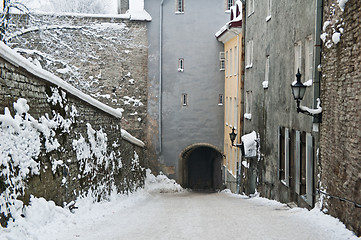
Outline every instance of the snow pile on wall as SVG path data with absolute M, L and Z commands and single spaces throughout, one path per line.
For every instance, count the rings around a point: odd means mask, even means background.
M 151 192 L 169 193 L 178 192 L 182 192 L 183 188 L 173 180 L 162 174 L 162 173 L 156 177 L 153 175 L 149 169 L 148 168 L 146 174 L 145 189 L 146 191 Z
M 242 141 L 244 146 L 245 156 L 246 157 L 256 157 L 257 155 L 257 142 L 259 141 L 257 133 L 254 131 L 251 132 L 251 133 L 244 135 L 241 138 Z
M 45 149 L 47 153 L 55 150 L 60 146 L 55 136 L 55 130 L 60 128 L 64 131 L 68 131 L 70 125 L 75 119 L 65 119 L 57 113 L 51 120 L 48 115 L 43 116 L 38 120 L 35 119 L 28 113 L 29 109 L 26 99 L 20 98 L 14 103 L 15 117 L 12 116 L 9 109 L 6 107 L 4 115 L 0 114 L 0 179 L 6 187 L 5 191 L 0 196 L 0 213 L 5 213 L 7 216 L 13 207 L 17 204 L 15 199 L 19 196 L 24 194 L 27 179 L 34 175 L 39 175 L 41 168 L 37 160 L 41 152 L 41 149 Z M 55 169 L 61 162 L 54 161 Z
M 341 11 L 334 5 L 333 4 L 330 8 L 330 13 L 327 20 L 324 22 L 322 30 L 323 31 L 320 37 L 323 42 L 327 48 L 331 48 L 332 46 L 336 45 L 341 41 L 341 37 L 344 32 L 344 26 L 345 24 L 343 20 L 343 15 L 342 17 L 345 7 L 345 6 L 348 0 L 338 0 L 339 7 Z

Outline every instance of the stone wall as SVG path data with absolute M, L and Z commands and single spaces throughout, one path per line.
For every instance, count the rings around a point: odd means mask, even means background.
M 51 200 L 61 206 L 74 200 L 80 195 L 91 194 L 98 200 L 106 198 L 113 190 L 120 192 L 130 192 L 143 185 L 145 175 L 144 166 L 144 149 L 121 138 L 121 124 L 119 119 L 85 102 L 54 85 L 29 73 L 24 69 L 14 65 L 0 58 L 0 180 L 0 202 L 1 206 L 0 221 L 3 225 L 9 212 L 5 209 L 15 204 L 11 197 L 17 197 L 27 204 L 31 195 Z
M 332 215 L 344 222 L 349 229 L 355 231 L 357 235 L 361 236 L 361 210 L 351 202 L 338 200 L 341 198 L 356 202 L 361 205 L 361 130 L 360 126 L 361 120 L 361 106 L 360 102 L 361 76 L 361 2 L 357 0 L 348 0 L 343 12 L 336 0 L 325 0 L 324 4 L 323 19 L 324 24 L 322 70 L 323 77 L 321 83 L 321 97 L 323 105 L 323 121 L 321 127 L 321 182 L 321 189 L 332 196 L 325 200 L 323 207 Z
M 139 138 L 143 137 L 147 119 L 147 81 L 148 45 L 146 21 L 133 21 L 119 17 L 112 17 L 92 15 L 32 15 L 31 18 L 23 15 L 12 15 L 5 39 L 9 46 L 36 64 L 58 76 L 82 91 L 89 94 L 98 100 L 114 108 L 123 108 L 122 126 L 132 134 Z

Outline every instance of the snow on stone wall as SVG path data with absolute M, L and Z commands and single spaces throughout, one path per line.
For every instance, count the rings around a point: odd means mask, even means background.
M 144 184 L 145 171 L 142 167 L 144 159 L 144 149 L 122 138 L 122 131 L 119 119 L 83 101 L 62 89 L 19 68 L 0 58 L 0 210 L 1 221 L 3 225 L 12 209 L 21 207 L 23 203 L 27 204 L 31 195 L 52 200 L 58 205 L 67 204 L 81 195 L 91 194 L 97 199 L 107 198 L 114 189 L 119 192 L 129 192 Z
M 31 19 L 21 15 L 11 15 L 11 26 L 6 35 L 6 41 L 8 45 L 26 58 L 32 61 L 35 65 L 40 66 L 61 78 L 73 86 L 86 93 L 103 103 L 116 109 L 124 109 L 122 121 L 122 126 L 134 136 L 141 137 L 145 127 L 147 103 L 147 73 L 148 45 L 146 31 L 146 22 L 138 21 L 132 21 L 122 18 L 91 15 L 58 15 L 54 16 L 46 15 L 33 15 Z
M 360 95 L 361 83 L 361 19 L 361 1 L 357 0 L 342 1 L 338 0 L 325 1 L 323 15 L 324 31 L 328 36 L 328 40 L 335 30 L 341 33 L 340 41 L 328 47 L 325 40 L 322 55 L 322 79 L 321 84 L 322 114 L 322 122 L 320 129 L 320 165 L 321 169 L 320 176 L 322 190 L 329 194 L 351 200 L 361 204 L 361 167 L 360 163 L 361 155 L 360 147 L 361 139 L 360 125 L 361 119 Z M 330 214 L 340 219 L 345 225 L 359 236 L 361 235 L 361 211 L 354 204 L 325 196 L 321 195 L 323 199 L 323 208 Z

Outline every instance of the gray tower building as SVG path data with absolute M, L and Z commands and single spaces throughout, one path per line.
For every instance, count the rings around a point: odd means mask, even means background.
M 152 17 L 152 21 L 148 23 L 149 54 L 148 73 L 149 78 L 148 89 L 148 106 L 149 128 L 148 137 L 149 153 L 153 156 L 150 160 L 150 165 L 155 169 L 175 179 L 185 187 L 197 189 L 215 189 L 221 187 L 221 168 L 222 162 L 224 109 L 219 100 L 224 91 L 224 72 L 220 70 L 219 52 L 223 51 L 223 45 L 216 40 L 214 34 L 229 18 L 226 1 L 222 0 L 146 0 L 145 9 Z

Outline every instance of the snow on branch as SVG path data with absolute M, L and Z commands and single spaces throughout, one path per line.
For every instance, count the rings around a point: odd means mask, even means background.
M 56 25 L 52 26 L 38 27 L 33 27 L 15 32 L 5 38 L 6 43 L 7 42 L 11 40 L 12 38 L 24 35 L 25 34 L 33 32 L 47 30 L 64 29 L 70 29 L 77 30 L 83 28 L 82 26 L 76 26 L 64 25 L 62 26 Z

